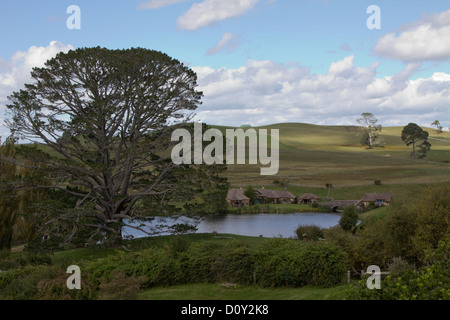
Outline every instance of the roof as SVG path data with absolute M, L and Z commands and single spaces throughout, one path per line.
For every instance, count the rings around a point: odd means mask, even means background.
M 364 197 L 360 200 L 359 200 L 358 204 L 362 202 L 375 202 L 380 200 L 383 201 L 388 202 L 392 201 L 392 193 L 366 193 Z
M 272 199 L 285 198 L 290 199 L 294 199 L 295 197 L 295 195 L 294 195 L 288 191 L 284 190 L 275 190 L 259 189 L 255 189 L 256 192 L 259 193 L 260 196 Z
M 251 200 L 246 196 L 244 195 L 244 191 L 240 189 L 230 189 L 229 191 L 228 189 L 227 199 L 233 201 L 238 201 Z
M 300 197 L 298 198 L 303 199 L 319 199 L 320 197 L 314 194 L 310 193 L 306 193 L 304 194 Z

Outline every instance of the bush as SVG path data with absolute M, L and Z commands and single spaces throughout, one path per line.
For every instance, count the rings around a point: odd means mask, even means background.
M 308 243 L 286 239 L 273 239 L 259 248 L 250 248 L 238 240 L 224 241 L 215 240 L 192 243 L 185 249 L 174 254 L 169 254 L 171 244 L 158 248 L 152 248 L 133 253 L 122 253 L 102 259 L 90 264 L 86 269 L 97 282 L 99 286 L 103 283 L 107 283 L 115 271 L 122 270 L 124 277 L 147 277 L 141 284 L 143 287 L 162 286 L 190 283 L 207 282 L 213 283 L 228 282 L 243 284 L 255 284 L 265 286 L 301 286 L 305 285 L 330 286 L 341 283 L 345 276 L 346 270 L 344 253 L 336 247 L 323 243 Z
M 388 272 L 389 272 L 391 276 L 400 276 L 406 272 L 407 271 L 414 271 L 416 270 L 415 266 L 402 259 L 401 257 L 394 257 L 390 263 L 388 263 Z
M 142 285 L 146 280 L 145 276 L 136 277 L 130 276 L 126 276 L 124 272 L 120 270 L 111 272 L 109 279 L 103 279 L 100 285 L 100 298 L 104 300 L 132 300 L 136 298 L 138 292 Z
M 47 279 L 52 278 L 55 274 L 55 268 L 42 265 L 36 266 L 32 266 L 30 265 L 5 271 L 1 273 L 0 280 L 0 298 L 10 300 L 23 300 L 36 299 L 38 296 L 38 291 L 37 284 L 43 279 Z
M 355 228 L 358 220 L 358 213 L 355 208 L 354 206 L 344 207 L 344 211 L 341 218 L 339 222 L 339 224 L 345 231 L 349 231 Z
M 92 300 L 97 298 L 97 286 L 90 280 L 90 276 L 83 272 L 81 279 L 80 289 L 74 289 L 72 290 L 67 288 L 67 279 L 69 275 L 62 269 L 57 269 L 52 277 L 46 277 L 38 282 L 37 287 L 37 298 L 44 300 Z
M 215 242 L 207 242 L 195 244 L 187 253 L 189 256 L 187 263 L 188 267 L 189 282 L 235 282 L 243 284 L 251 284 L 252 278 L 253 260 L 251 254 L 250 249 L 239 241 L 234 240 L 232 241 L 223 243 Z
M 27 266 L 48 265 L 52 265 L 52 256 L 48 254 L 25 251 L 20 253 L 14 254 L 9 254 L 3 253 L 0 259 L 0 270 L 6 270 L 21 267 Z
M 274 239 L 255 252 L 255 282 L 260 285 L 267 287 L 289 286 L 298 287 L 308 285 L 326 287 L 337 285 L 342 283 L 345 277 L 346 270 L 345 259 L 345 254 L 340 250 L 330 244 L 322 243 L 312 243 L 296 242 L 285 239 Z
M 170 242 L 167 242 L 165 246 L 165 250 L 167 250 L 170 256 L 175 257 L 180 253 L 185 252 L 186 252 L 189 247 L 190 244 L 184 235 L 179 235 L 173 237 Z
M 322 238 L 324 238 L 324 234 L 321 228 L 317 226 L 311 225 L 300 225 L 295 231 L 296 234 L 298 239 L 309 240 L 317 241 L 318 240 Z
M 424 266 L 417 270 L 410 268 L 404 268 L 406 263 L 397 261 L 398 266 L 402 265 L 401 272 L 391 274 L 381 281 L 381 289 L 377 290 L 369 290 L 366 285 L 366 279 L 359 281 L 357 286 L 351 286 L 346 295 L 347 299 L 365 299 L 384 300 L 450 300 L 450 236 L 448 233 L 445 238 L 439 244 L 438 248 L 426 257 L 429 265 Z

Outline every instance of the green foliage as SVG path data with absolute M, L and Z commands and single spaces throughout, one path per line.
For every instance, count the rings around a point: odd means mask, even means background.
M 76 289 L 72 290 L 67 288 L 67 279 L 69 275 L 61 268 L 56 268 L 55 272 L 50 276 L 41 278 L 37 285 L 37 291 L 36 298 L 42 300 L 95 300 L 98 296 L 97 287 L 89 278 L 87 274 L 83 273 L 81 277 L 80 289 Z
M 410 123 L 403 128 L 401 136 L 402 141 L 408 146 L 413 145 L 413 150 L 411 155 L 414 159 L 418 158 L 420 159 L 425 157 L 427 152 L 431 149 L 431 144 L 427 141 L 429 134 L 427 131 L 425 131 L 416 124 L 414 123 Z M 418 148 L 418 150 L 415 149 Z
M 351 286 L 346 295 L 346 299 L 357 299 L 396 300 L 450 300 L 450 234 L 447 234 L 445 238 L 440 242 L 438 248 L 429 255 L 427 257 L 429 264 L 422 267 L 416 271 L 413 267 L 405 268 L 401 272 L 390 275 L 381 281 L 381 289 L 368 289 L 366 285 L 366 279 L 359 281 L 357 286 Z
M 250 200 L 250 204 L 253 205 L 255 204 L 256 198 L 256 194 L 254 189 L 250 184 L 244 191 L 244 195 L 248 197 Z
M 174 243 L 170 243 L 159 248 L 150 248 L 137 252 L 117 254 L 97 261 L 88 265 L 87 270 L 99 283 L 110 277 L 111 273 L 118 270 L 122 270 L 126 276 L 138 277 L 145 275 L 148 279 L 143 283 L 143 287 L 163 286 L 188 283 L 213 282 L 229 282 L 243 284 L 254 284 L 264 286 L 301 286 L 306 285 L 329 286 L 340 284 L 345 276 L 345 258 L 343 252 L 333 246 L 326 244 L 309 245 L 290 239 L 274 239 L 262 246 L 252 248 L 237 240 L 225 241 L 206 241 L 191 243 L 187 248 L 183 245 L 181 250 L 174 250 L 171 246 L 179 247 Z
M 16 214 L 18 203 L 17 198 L 17 194 L 10 185 L 16 178 L 16 165 L 8 161 L 5 161 L 3 157 L 13 157 L 14 153 L 14 144 L 7 141 L 5 144 L 0 146 L 0 179 L 1 183 L 0 188 L 0 250 L 10 250 L 13 236 L 13 228 L 17 218 L 17 214 Z
M 402 203 L 396 202 L 386 208 L 386 217 L 382 219 L 367 219 L 357 227 L 354 234 L 350 233 L 346 234 L 337 230 L 327 231 L 324 237 L 343 249 L 348 254 L 347 266 L 353 270 L 364 270 L 370 265 L 378 265 L 381 269 L 385 270 L 394 258 L 400 258 L 411 265 L 422 266 L 426 263 L 425 257 L 431 252 L 436 249 L 439 243 L 449 231 L 450 201 L 449 187 L 445 185 L 437 185 L 428 188 L 419 190 L 420 195 L 414 202 Z
M 388 271 L 390 274 L 390 276 L 400 276 L 406 272 L 413 271 L 417 270 L 416 269 L 415 265 L 411 264 L 404 260 L 400 257 L 394 257 L 390 263 L 388 263 Z
M 324 234 L 321 228 L 317 226 L 313 225 L 300 225 L 295 231 L 296 234 L 298 239 L 309 240 L 317 241 L 318 240 L 324 238 Z
M 345 207 L 343 213 L 339 222 L 339 224 L 342 228 L 342 229 L 346 231 L 350 231 L 355 228 L 358 220 L 358 213 L 355 208 L 354 206 L 347 206 L 349 207 Z
M 4 254 L 0 258 L 0 270 L 6 270 L 16 268 L 18 267 L 44 265 L 52 265 L 52 257 L 48 254 L 40 252 L 36 252 L 24 251 L 24 252 L 13 254 L 8 255 Z
M 337 285 L 342 283 L 345 277 L 346 267 L 345 262 L 345 254 L 340 250 L 332 245 L 319 243 L 309 243 L 294 241 L 290 241 L 287 239 L 273 239 L 256 252 L 255 275 L 256 283 L 266 287 L 291 286 L 298 287 L 308 285 L 327 287 Z
M 141 286 L 145 282 L 146 276 L 135 277 L 131 276 L 126 276 L 123 271 L 118 270 L 111 273 L 109 279 L 103 279 L 99 287 L 100 291 L 99 293 L 100 299 L 107 300 L 134 300 L 137 296 L 137 294 Z

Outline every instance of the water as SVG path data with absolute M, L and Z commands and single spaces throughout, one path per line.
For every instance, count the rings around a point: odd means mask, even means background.
M 221 214 L 209 215 L 203 218 L 197 227 L 197 233 L 209 233 L 213 232 L 234 234 L 250 236 L 277 237 L 289 238 L 295 236 L 295 229 L 300 225 L 315 225 L 324 228 L 329 228 L 338 225 L 341 216 L 339 214 L 321 213 L 303 213 L 281 214 L 261 214 Z M 136 238 L 147 236 L 145 233 L 129 228 L 123 228 L 124 235 L 129 234 Z M 178 221 L 174 222 L 176 220 L 169 218 L 164 219 L 167 224 L 187 222 L 188 223 L 194 223 L 191 218 L 181 217 Z M 158 218 L 151 222 L 146 222 L 147 225 L 153 226 L 160 223 L 164 223 Z

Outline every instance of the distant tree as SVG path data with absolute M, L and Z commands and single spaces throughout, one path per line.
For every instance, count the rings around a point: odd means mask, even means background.
M 251 205 L 255 204 L 256 200 L 256 194 L 254 189 L 250 184 L 244 191 L 244 195 L 248 197 L 250 199 L 250 203 Z
M 411 155 L 415 160 L 417 152 L 417 158 L 421 159 L 425 157 L 427 152 L 431 149 L 431 145 L 428 141 L 429 133 L 421 128 L 415 123 L 410 123 L 403 128 L 401 136 L 402 141 L 408 146 L 412 145 L 413 149 Z
M 437 130 L 435 131 L 439 134 L 443 132 L 442 130 L 443 128 L 438 120 L 436 120 L 430 125 L 435 126 L 436 126 Z
M 357 224 L 358 220 L 358 213 L 355 208 L 354 206 L 344 207 L 344 211 L 340 220 L 339 223 L 343 230 L 347 231 L 351 231 Z
M 377 124 L 378 121 L 372 113 L 362 113 L 360 118 L 356 121 L 365 128 L 361 141 L 360 141 L 362 145 L 367 145 L 369 149 L 373 149 L 374 146 L 378 143 L 380 143 L 379 136 L 379 132 L 381 132 L 382 128 L 381 124 Z

